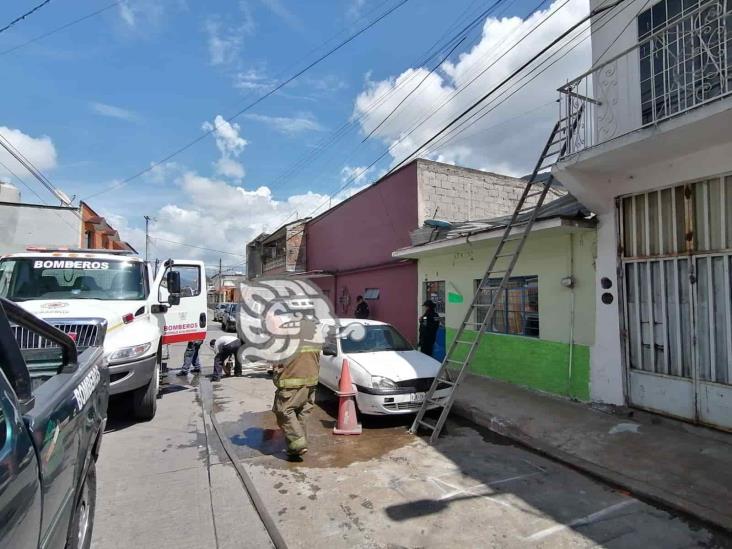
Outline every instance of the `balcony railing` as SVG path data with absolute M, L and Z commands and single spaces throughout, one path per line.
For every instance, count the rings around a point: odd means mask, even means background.
M 581 113 L 574 131 L 564 133 L 567 139 L 565 157 L 641 128 L 657 124 L 732 93 L 732 21 L 731 0 L 682 0 L 663 0 L 637 16 L 638 43 L 588 71 L 560 88 L 560 119 L 572 121 Z

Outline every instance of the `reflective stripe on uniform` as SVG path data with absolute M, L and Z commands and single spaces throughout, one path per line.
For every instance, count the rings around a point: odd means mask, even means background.
M 279 378 L 275 380 L 275 385 L 279 388 L 297 388 L 307 386 L 312 386 L 317 385 L 318 381 L 318 376 L 311 376 L 306 378 Z

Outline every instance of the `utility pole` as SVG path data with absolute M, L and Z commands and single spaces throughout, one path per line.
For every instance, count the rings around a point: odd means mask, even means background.
M 147 264 L 148 258 L 149 236 L 149 223 L 151 219 L 151 217 L 147 215 L 144 216 L 145 222 L 145 261 Z
M 218 274 L 217 287 L 218 285 L 217 292 L 217 299 L 221 298 L 220 297 L 222 284 L 221 280 L 222 272 L 222 261 L 220 257 L 219 259 L 219 267 Z

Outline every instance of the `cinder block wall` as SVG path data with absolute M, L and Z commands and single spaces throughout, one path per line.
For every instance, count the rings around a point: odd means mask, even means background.
M 419 218 L 419 227 L 427 219 L 438 219 L 450 221 L 462 221 L 491 218 L 511 214 L 526 184 L 525 180 L 508 176 L 419 159 L 417 163 Z

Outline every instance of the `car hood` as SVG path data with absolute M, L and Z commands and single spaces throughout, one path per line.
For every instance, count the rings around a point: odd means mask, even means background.
M 403 381 L 417 378 L 436 377 L 441 364 L 433 358 L 418 351 L 383 351 L 377 352 L 344 354 L 345 358 L 360 365 L 369 375 L 386 377 L 395 381 Z

